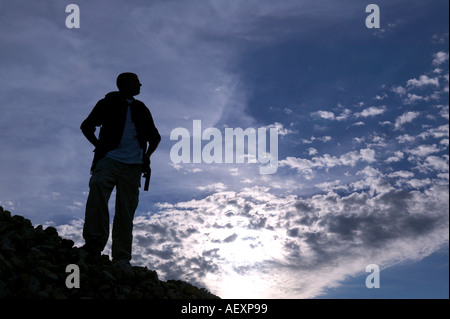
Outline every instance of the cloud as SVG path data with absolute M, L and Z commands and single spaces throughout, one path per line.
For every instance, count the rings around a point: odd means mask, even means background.
M 324 136 L 318 137 L 312 136 L 308 139 L 302 139 L 302 143 L 306 144 L 310 144 L 314 142 L 315 141 L 328 142 L 332 140 L 332 137 L 330 136 Z
M 312 298 L 321 295 L 328 287 L 334 287 L 347 277 L 363 272 L 368 264 L 376 263 L 383 269 L 407 259 L 421 259 L 448 241 L 448 187 L 412 180 L 408 181 L 411 187 L 427 187 L 421 190 L 408 191 L 384 186 L 384 192 L 372 193 L 362 190 L 343 195 L 332 192 L 311 197 L 283 196 L 279 197 L 272 194 L 268 188 L 252 187 L 236 192 L 218 192 L 202 199 L 186 202 L 135 218 L 134 231 L 133 262 L 156 269 L 161 279 L 177 279 L 186 280 L 207 288 L 224 298 Z M 81 231 L 82 223 L 58 226 L 59 233 L 66 237 Z M 376 170 L 367 169 L 363 175 L 367 184 L 376 182 L 379 188 L 383 185 Z M 390 178 L 411 179 L 411 173 L 399 171 Z
M 399 170 L 401 171 L 398 171 L 391 173 L 387 176 L 392 177 L 410 178 L 414 176 L 414 173 L 413 173 L 409 171 Z
M 420 112 L 416 111 L 410 111 L 406 112 L 397 118 L 394 125 L 396 131 L 402 128 L 404 124 L 412 122 L 415 119 L 420 115 Z
M 441 109 L 439 113 L 442 117 L 448 120 L 449 120 L 449 106 L 447 105 L 438 105 L 440 106 L 436 106 Z
M 449 60 L 449 53 L 441 51 L 435 54 L 434 53 L 433 65 L 440 65 L 444 63 Z
M 448 173 L 449 165 L 449 160 L 448 155 L 444 157 L 444 158 L 436 156 L 429 156 L 427 157 L 423 166 L 429 169 Z
M 351 110 L 349 109 L 344 109 L 340 115 L 336 117 L 336 120 L 340 121 L 345 120 L 351 115 Z
M 333 120 L 342 121 L 347 119 L 351 116 L 351 112 L 352 113 L 350 109 L 345 109 L 337 116 L 333 113 L 334 112 L 321 110 L 311 113 L 312 116 L 328 120 Z M 368 108 L 367 108 L 360 112 L 354 113 L 355 118 L 356 117 L 370 117 L 382 114 L 386 111 L 386 106 L 377 107 L 373 106 Z
M 439 139 L 445 137 L 449 138 L 449 125 L 441 125 L 441 126 L 433 128 L 428 129 L 427 131 L 423 132 L 419 135 L 422 139 L 426 139 L 430 137 L 437 139 Z
M 429 77 L 425 75 L 421 75 L 419 78 L 419 79 L 414 78 L 407 81 L 407 86 L 410 87 L 421 87 L 427 85 L 439 86 L 439 81 L 437 77 L 435 78 L 429 78 Z
M 383 95 L 376 95 L 374 99 L 377 100 L 383 100 L 389 97 L 388 96 L 385 92 Z
M 404 143 L 411 142 L 415 140 L 415 137 L 412 136 L 408 134 L 402 134 L 404 135 L 397 136 L 396 139 L 397 139 L 399 143 L 403 144 Z
M 406 150 L 407 153 L 417 156 L 422 157 L 426 156 L 433 153 L 439 152 L 441 150 L 434 144 L 432 145 L 421 145 L 414 149 L 410 150 Z
M 405 95 L 407 91 L 405 88 L 400 85 L 396 86 L 395 85 L 392 89 L 392 91 L 400 95 Z
M 283 124 L 278 122 L 276 122 L 274 123 L 266 126 L 260 127 L 263 128 L 269 129 L 272 128 L 277 128 L 278 132 L 278 135 L 283 136 L 290 134 L 297 132 L 296 131 L 286 128 L 285 128 Z
M 205 186 L 199 186 L 196 188 L 202 191 L 222 191 L 226 189 L 227 187 L 222 183 L 216 183 Z
M 422 180 L 416 179 L 412 179 L 407 181 L 407 184 L 414 188 L 418 188 L 425 187 L 431 184 L 433 182 L 428 178 Z
M 338 157 L 327 154 L 320 156 L 313 157 L 311 160 L 293 157 L 288 157 L 284 160 L 279 161 L 279 165 L 288 167 L 292 169 L 296 169 L 299 174 L 305 176 L 305 178 L 310 179 L 315 175 L 314 169 L 331 168 L 341 166 L 345 166 L 354 167 L 359 161 L 370 163 L 374 162 L 376 153 L 371 149 L 367 148 L 356 151 L 352 151 L 345 153 Z
M 386 107 L 384 106 L 380 107 L 376 107 L 372 106 L 363 110 L 362 112 L 356 113 L 355 114 L 356 117 L 370 117 L 382 114 L 386 111 Z
M 439 99 L 439 95 L 443 93 L 448 93 L 448 85 L 441 89 L 436 91 L 428 96 L 418 95 L 420 94 L 412 93 L 411 91 L 425 87 L 429 86 L 437 88 L 441 87 L 440 86 L 440 79 L 442 79 L 448 83 L 448 75 L 441 76 L 438 74 L 442 73 L 442 68 L 435 68 L 432 72 L 438 75 L 436 77 L 430 77 L 427 75 L 421 75 L 417 78 L 413 78 L 406 81 L 406 88 L 401 85 L 396 85 L 392 86 L 391 91 L 403 97 L 403 104 L 414 104 L 420 101 L 426 101 L 435 100 Z M 432 62 L 433 65 L 436 66 L 440 65 L 448 61 L 448 53 L 442 52 L 442 51 L 433 55 L 434 58 Z
M 444 44 L 446 40 L 447 38 L 448 40 L 448 33 L 444 33 L 446 34 L 434 34 L 432 37 L 432 42 L 435 44 Z
M 430 97 L 426 97 L 422 96 L 412 93 L 408 93 L 406 98 L 403 101 L 404 104 L 413 104 L 419 101 L 429 101 L 430 99 Z
M 311 114 L 314 116 L 316 116 L 322 118 L 322 119 L 333 120 L 335 119 L 335 116 L 333 112 L 320 110 Z
M 389 163 L 397 162 L 401 161 L 404 157 L 404 153 L 401 151 L 396 151 L 394 156 L 392 156 L 386 159 L 386 162 Z

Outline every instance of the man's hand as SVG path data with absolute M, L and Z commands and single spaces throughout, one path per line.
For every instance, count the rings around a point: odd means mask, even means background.
M 150 179 L 151 173 L 150 163 L 150 159 L 149 157 L 145 155 L 143 161 L 142 170 L 143 172 L 143 176 L 145 179 L 144 191 L 148 191 Z

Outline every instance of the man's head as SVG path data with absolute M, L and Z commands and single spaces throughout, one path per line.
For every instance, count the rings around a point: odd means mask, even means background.
M 127 97 L 132 97 L 138 95 L 140 92 L 140 88 L 142 85 L 139 80 L 138 76 L 133 73 L 127 72 L 125 73 L 121 73 L 117 78 L 116 83 L 118 88 L 120 92 L 124 93 Z

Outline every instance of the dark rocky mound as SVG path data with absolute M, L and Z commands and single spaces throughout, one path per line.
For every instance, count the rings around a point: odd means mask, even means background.
M 40 299 L 184 299 L 220 299 L 203 288 L 200 289 L 188 283 L 177 280 L 160 281 L 156 272 L 143 267 L 133 266 L 126 263 L 114 263 L 105 255 L 94 257 L 87 254 L 85 250 L 75 247 L 73 241 L 61 238 L 54 227 L 44 228 L 40 225 L 34 228 L 30 220 L 18 215 L 11 216 L 10 212 L 0 207 L 0 299 L 15 299 L 19 298 Z M 73 270 L 66 271 L 66 267 L 70 264 L 78 265 L 79 272 L 79 288 L 67 288 L 66 279 L 70 285 L 75 283 Z

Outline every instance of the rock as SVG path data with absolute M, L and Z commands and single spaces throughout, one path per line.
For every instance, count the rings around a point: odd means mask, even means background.
M 10 262 L 4 258 L 2 254 L 0 254 L 0 272 L 4 272 L 5 273 L 9 272 L 13 270 L 13 268 Z
M 199 289 L 197 287 L 190 285 L 192 284 L 188 284 L 184 287 L 183 292 L 183 293 L 190 296 L 194 295 L 195 296 L 199 295 Z
M 119 279 L 131 280 L 135 278 L 135 275 L 133 267 L 127 262 L 122 261 L 118 261 L 118 262 L 113 263 L 114 275 Z
M 10 212 L 5 210 L 0 205 L 0 299 L 17 299 L 21 298 L 34 299 L 220 299 L 204 288 L 200 289 L 186 282 L 178 280 L 170 280 L 166 282 L 159 280 L 157 272 L 141 266 L 133 266 L 126 262 L 112 262 L 107 255 L 91 256 L 84 250 L 74 246 L 74 242 L 60 237 L 54 227 L 43 228 L 40 224 L 34 228 L 29 220 L 19 215 L 12 216 Z M 65 271 L 68 264 L 76 264 L 79 269 L 79 276 L 80 288 L 68 288 L 65 283 L 70 273 Z

